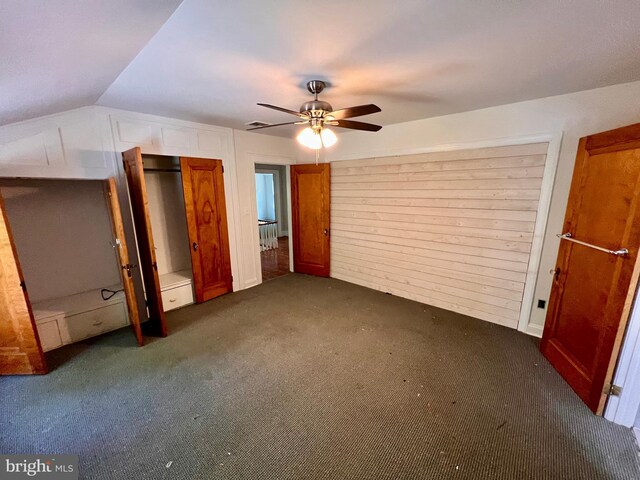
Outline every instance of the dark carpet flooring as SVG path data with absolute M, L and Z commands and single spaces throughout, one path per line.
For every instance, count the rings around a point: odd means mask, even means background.
M 631 431 L 592 415 L 538 352 L 536 340 L 508 329 L 338 281 L 291 274 L 258 287 L 169 313 L 170 336 L 138 349 L 128 328 L 53 352 L 47 357 L 56 370 L 44 377 L 7 377 L 0 379 L 0 452 L 5 453 L 79 453 L 82 478 L 108 479 L 626 479 L 640 478 L 637 446 Z

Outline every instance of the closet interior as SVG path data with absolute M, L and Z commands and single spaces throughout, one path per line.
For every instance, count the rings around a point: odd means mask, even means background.
M 195 298 L 189 240 L 179 157 L 173 157 L 142 154 L 143 167 L 151 226 L 155 248 L 158 275 L 164 312 L 195 303 Z
M 140 327 L 131 283 L 125 280 L 127 269 L 122 269 L 121 254 L 126 252 L 126 246 L 117 233 L 121 220 L 117 199 L 110 197 L 115 191 L 115 181 L 74 180 L 0 179 L 0 195 L 15 249 L 15 263 L 21 266 L 24 280 L 21 287 L 29 294 L 15 300 L 17 306 L 26 298 L 31 308 L 43 351 L 48 351 L 134 323 L 134 331 Z M 125 266 L 131 267 L 125 254 Z
M 122 152 L 133 216 L 150 325 L 161 335 L 167 335 L 165 312 L 194 303 L 199 303 L 232 291 L 232 280 L 222 165 L 222 160 L 152 155 L 142 154 L 139 148 Z

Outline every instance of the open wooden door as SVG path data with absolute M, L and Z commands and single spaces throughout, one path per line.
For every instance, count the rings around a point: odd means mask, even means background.
M 135 227 L 148 312 L 149 316 L 149 333 L 163 336 L 167 335 L 166 319 L 162 302 L 160 284 L 158 275 L 155 249 L 148 206 L 148 201 L 140 147 L 136 147 L 123 153 L 123 159 L 128 185 Z
M 594 413 L 601 414 L 611 389 L 610 384 L 636 289 L 639 273 L 637 260 L 640 239 L 640 124 L 586 137 L 580 140 L 555 274 L 541 347 L 541 351 Z
M 17 374 L 43 374 L 48 372 L 22 273 L 2 198 L 0 196 L 0 374 L 4 375 Z
M 114 237 L 116 242 L 116 248 L 121 270 L 121 275 L 125 297 L 127 304 L 130 322 L 136 338 L 138 345 L 142 346 L 144 342 L 143 339 L 139 314 L 135 293 L 132 275 L 132 270 L 135 266 L 130 264 L 128 249 L 126 243 L 123 223 L 115 179 L 112 177 L 105 181 L 105 190 L 107 197 Z
M 187 222 L 193 273 L 196 302 L 200 303 L 232 291 L 232 279 L 226 209 L 222 160 L 217 160 L 181 157 L 180 161 Z
M 294 272 L 326 277 L 330 276 L 330 242 L 329 237 L 330 229 L 330 164 L 291 165 L 292 226 L 293 234 Z

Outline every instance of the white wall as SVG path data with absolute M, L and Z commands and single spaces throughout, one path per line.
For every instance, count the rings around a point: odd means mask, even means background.
M 234 130 L 238 192 L 240 207 L 239 225 L 241 229 L 240 236 L 242 243 L 238 248 L 243 251 L 240 268 L 243 273 L 243 289 L 262 283 L 260 253 L 258 239 L 258 222 L 255 186 L 255 164 L 284 165 L 295 164 L 298 153 L 298 149 L 294 141 L 289 139 L 242 131 Z
M 255 163 L 288 165 L 300 160 L 313 163 L 315 157 L 290 139 L 99 107 L 89 107 L 0 127 L 0 177 L 104 178 L 116 174 L 119 183 L 123 208 L 128 204 L 118 152 L 139 145 L 145 153 L 168 155 L 188 155 L 223 159 L 235 289 L 246 288 L 261 282 L 257 229 L 254 174 Z M 554 267 L 558 244 L 555 234 L 561 229 L 578 139 L 582 136 L 640 121 L 640 82 L 626 84 L 441 117 L 387 126 L 377 133 L 340 131 L 338 145 L 321 154 L 321 160 L 333 161 L 452 148 L 497 141 L 504 143 L 527 136 L 563 134 L 556 180 L 534 299 L 548 299 L 551 283 L 549 271 Z M 545 311 L 533 308 L 528 332 L 540 335 L 544 321 Z M 133 243 L 130 220 L 125 214 L 129 243 Z
M 108 287 L 121 283 L 117 258 L 112 245 L 112 230 L 102 182 L 97 181 L 47 180 L 16 180 L 0 179 L 0 193 L 4 199 L 10 224 L 30 297 L 33 302 L 66 296 L 90 290 Z
M 225 170 L 224 179 L 234 291 L 261 283 L 260 260 L 257 238 L 257 217 L 255 197 L 254 163 L 289 164 L 296 162 L 297 151 L 292 140 L 174 119 L 99 107 L 88 107 L 0 127 L 0 178 L 25 177 L 42 178 L 99 179 L 116 176 L 126 233 L 132 263 L 139 264 L 137 255 L 128 195 L 120 152 L 138 146 L 147 154 L 221 159 Z M 145 311 L 140 274 L 138 269 L 134 276 L 141 315 Z M 93 264 L 96 270 L 110 268 L 105 264 Z
M 149 210 L 154 240 L 159 275 L 184 270 L 192 270 L 187 226 L 181 176 L 179 172 L 157 172 L 145 171 L 145 180 L 147 189 Z
M 603 88 L 490 108 L 469 112 L 387 126 L 377 133 L 358 132 L 340 133 L 337 145 L 326 152 L 326 161 L 335 161 L 448 149 L 496 142 L 507 143 L 511 140 L 529 136 L 550 135 L 555 137 L 562 134 L 555 185 L 553 189 L 550 212 L 544 239 L 542 255 L 533 303 L 540 299 L 548 300 L 552 279 L 549 271 L 554 268 L 559 242 L 555 235 L 561 231 L 579 138 L 586 135 L 640 122 L 640 81 Z M 546 313 L 544 309 L 532 308 L 528 330 L 530 334 L 541 335 Z M 300 151 L 304 162 L 312 162 L 316 159 L 308 152 Z M 376 122 L 374 116 L 362 120 Z

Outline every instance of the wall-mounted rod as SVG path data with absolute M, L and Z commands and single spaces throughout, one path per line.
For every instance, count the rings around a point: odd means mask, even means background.
M 617 250 L 612 250 L 597 246 L 584 242 L 572 238 L 572 234 L 569 232 L 562 234 L 557 234 L 558 237 L 565 240 L 585 246 L 594 249 L 610 254 L 618 256 L 625 256 L 630 252 L 625 248 Z
M 177 173 L 181 173 L 180 169 L 160 168 L 143 168 L 143 171 L 148 172 L 166 172 Z

